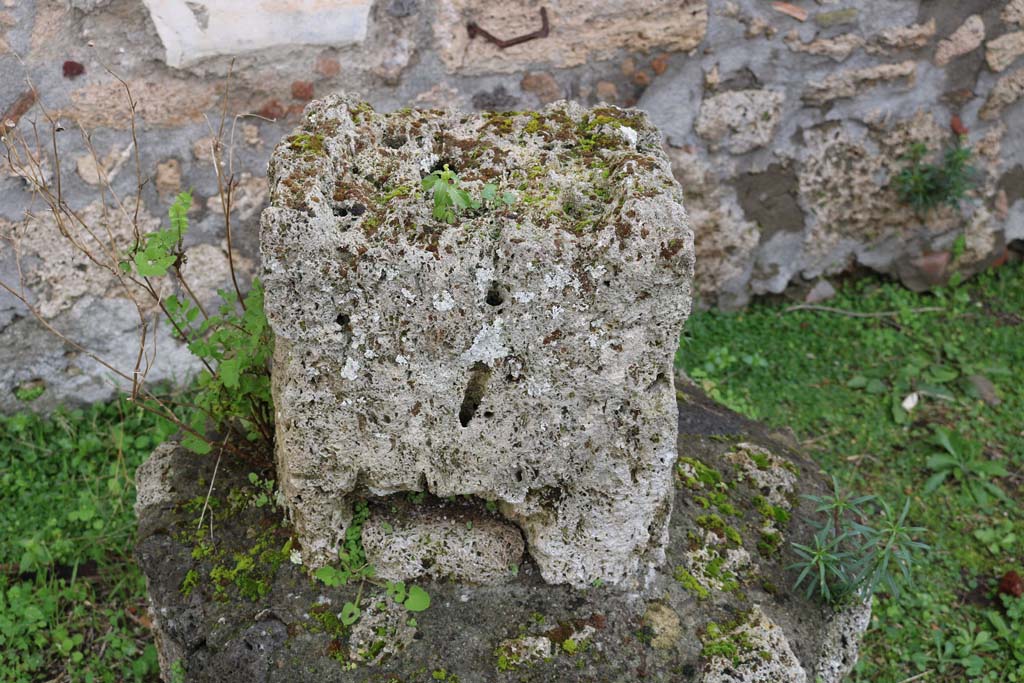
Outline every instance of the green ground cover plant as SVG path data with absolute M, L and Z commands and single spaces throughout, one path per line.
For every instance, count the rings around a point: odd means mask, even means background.
M 58 680 L 120 682 L 157 681 L 158 663 L 147 623 L 144 579 L 131 558 L 135 527 L 133 474 L 137 465 L 176 428 L 125 400 L 81 410 L 59 411 L 45 418 L 24 413 L 0 419 L 0 550 L 0 681 L 18 682 Z
M 910 547 L 910 581 L 897 581 L 900 592 L 882 582 L 874 594 L 874 616 L 852 679 L 857 683 L 901 683 L 906 680 L 995 683 L 1024 681 L 1024 599 L 998 590 L 999 579 L 1011 571 L 1024 572 L 1024 510 L 1024 383 L 1019 374 L 1024 365 L 1024 267 L 1017 263 L 928 294 L 914 294 L 895 284 L 869 279 L 845 286 L 825 310 L 804 310 L 782 304 L 758 304 L 741 313 L 702 312 L 689 319 L 676 361 L 709 393 L 736 410 L 780 428 L 790 428 L 818 463 L 855 497 L 870 494 L 901 512 L 906 499 L 910 510 L 902 524 L 925 528 L 912 539 L 932 546 L 929 551 Z M 884 528 L 884 510 L 869 517 L 876 528 Z

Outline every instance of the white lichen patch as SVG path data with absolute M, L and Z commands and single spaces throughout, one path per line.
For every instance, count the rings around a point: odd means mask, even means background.
M 725 541 L 710 531 L 705 531 L 702 538 L 703 543 L 700 547 L 687 551 L 685 555 L 685 569 L 702 590 L 709 592 L 731 592 L 739 587 L 740 578 L 752 565 L 751 555 L 742 547 L 730 548 Z M 698 594 L 703 594 L 698 590 Z
M 643 617 L 644 624 L 652 630 L 653 636 L 650 645 L 656 649 L 670 649 L 676 645 L 681 638 L 683 633 L 679 615 L 669 605 L 659 602 L 649 603 L 648 608 Z
M 514 670 L 518 667 L 544 661 L 552 657 L 554 644 L 550 639 L 544 636 L 521 636 L 519 637 L 502 641 L 497 648 L 498 664 L 498 669 L 502 671 Z
M 792 508 L 792 500 L 798 479 L 792 465 L 788 461 L 773 454 L 767 449 L 759 445 L 748 443 L 740 443 L 734 450 L 724 456 L 727 461 L 737 466 L 746 480 L 765 497 L 770 504 L 788 511 Z
M 388 596 L 378 596 L 371 599 L 352 629 L 349 641 L 349 660 L 360 664 L 375 665 L 379 664 L 389 657 L 400 652 L 413 642 L 417 629 L 410 624 L 410 613 L 401 605 L 397 604 Z
M 806 683 L 808 678 L 781 628 L 765 615 L 759 606 L 755 605 L 753 609 L 740 624 L 727 628 L 714 624 L 709 624 L 703 639 L 705 655 L 710 653 L 709 660 L 704 669 L 703 683 Z

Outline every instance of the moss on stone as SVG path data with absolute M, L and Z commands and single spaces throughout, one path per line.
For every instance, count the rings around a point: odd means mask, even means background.
M 700 599 L 707 599 L 710 595 L 710 590 L 704 587 L 696 577 L 684 567 L 681 566 L 676 568 L 674 575 L 674 579 L 681 584 L 683 588 L 696 595 Z
M 697 516 L 695 520 L 697 525 L 737 545 L 742 545 L 742 538 L 738 531 L 733 527 L 729 525 L 717 514 L 710 514 Z
M 764 558 L 769 558 L 777 554 L 781 547 L 783 540 L 782 535 L 775 532 L 763 531 L 760 536 L 757 546 L 758 551 Z
M 742 626 L 746 624 L 750 618 L 750 612 L 744 612 L 736 617 L 722 624 L 710 621 L 699 636 L 702 643 L 702 656 L 708 658 L 721 657 L 731 660 L 734 665 L 739 665 L 741 655 L 754 651 L 756 647 L 748 634 L 741 630 Z
M 287 140 L 289 148 L 294 151 L 305 156 L 321 156 L 324 152 L 324 137 L 320 134 L 299 133 L 288 137 Z
M 195 587 L 198 585 L 199 579 L 199 573 L 193 568 L 187 572 L 180 589 L 182 594 L 187 597 L 190 596 Z
M 686 487 L 695 490 L 713 487 L 722 482 L 722 477 L 716 470 L 693 458 L 681 457 L 677 463 L 677 472 Z
M 789 511 L 781 507 L 772 504 L 763 496 L 758 495 L 753 498 L 753 503 L 758 513 L 768 520 L 783 526 L 789 522 L 791 516 Z
M 719 491 L 709 491 L 706 495 L 700 496 L 696 496 L 694 500 L 703 508 L 706 509 L 713 507 L 723 514 L 733 516 L 739 516 L 740 513 L 736 507 L 729 502 L 729 497 L 725 492 Z
M 250 542 L 239 548 L 235 538 L 217 543 L 210 530 L 238 516 L 251 505 L 261 506 L 270 500 L 266 496 L 267 482 L 251 474 L 251 486 L 231 489 L 224 498 L 211 496 L 190 500 L 181 508 L 196 518 L 178 527 L 173 536 L 180 542 L 191 547 L 191 559 L 199 565 L 189 568 L 180 588 L 183 595 L 190 595 L 195 589 L 205 585 L 211 585 L 214 598 L 223 601 L 228 599 L 228 589 L 233 586 L 240 596 L 254 601 L 266 596 L 281 565 L 289 556 L 293 541 L 291 537 L 282 538 L 283 527 L 278 523 L 251 533 Z M 202 570 L 209 565 L 208 573 Z

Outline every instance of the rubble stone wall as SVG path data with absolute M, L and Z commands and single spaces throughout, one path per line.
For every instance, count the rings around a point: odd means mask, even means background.
M 942 282 L 954 269 L 971 272 L 1001 261 L 1024 235 L 1024 8 L 1023 0 L 651 0 L 647 1 L 535 0 L 352 0 L 327 6 L 315 0 L 194 0 L 0 0 L 0 119 L 31 136 L 33 122 L 45 127 L 44 108 L 64 129 L 58 136 L 62 198 L 74 209 L 124 230 L 104 209 L 100 178 L 109 177 L 119 197 L 134 200 L 137 173 L 124 80 L 135 102 L 139 170 L 145 182 L 137 207 L 143 225 L 156 225 L 177 190 L 192 188 L 197 199 L 190 239 L 197 288 L 209 295 L 227 284 L 222 214 L 210 150 L 231 72 L 226 121 L 232 172 L 239 183 L 232 219 L 245 271 L 254 272 L 258 213 L 267 201 L 266 165 L 274 144 L 294 125 L 308 101 L 338 90 L 356 91 L 382 112 L 406 107 L 493 110 L 534 109 L 559 99 L 640 107 L 661 130 L 696 234 L 696 305 L 736 308 L 758 295 L 786 292 L 827 297 L 830 277 L 869 268 L 921 289 Z M 138 339 L 137 315 L 112 284 L 59 244 L 59 230 L 18 176 L 0 169 L 0 281 L 17 284 L 19 278 L 46 321 L 119 367 L 132 368 Z M 8 294 L 0 290 L 0 411 L 19 410 L 18 388 L 46 387 L 30 407 L 46 410 L 65 400 L 96 400 L 112 394 L 110 374 L 81 351 L 57 341 Z M 920 216 L 901 203 L 892 184 L 912 143 L 923 142 L 935 156 L 954 141 L 953 122 L 972 148 L 977 186 L 959 208 L 943 207 Z M 162 336 L 160 356 L 148 379 L 181 379 L 193 369 L 184 353 Z M 466 28 L 469 21 L 501 40 L 539 32 L 545 36 L 503 48 Z M 81 138 L 82 128 L 91 134 L 92 154 Z

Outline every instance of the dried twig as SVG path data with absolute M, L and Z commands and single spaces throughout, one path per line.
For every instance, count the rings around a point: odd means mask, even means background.
M 910 309 L 906 311 L 886 311 L 866 313 L 841 309 L 825 306 L 806 304 L 801 304 L 788 307 L 783 312 L 806 311 L 811 311 L 831 313 L 857 318 L 876 318 L 899 317 L 903 312 L 916 313 L 944 312 L 946 309 L 939 307 L 926 307 Z
M 209 501 L 215 484 L 216 478 L 221 460 L 222 451 L 218 451 L 218 455 L 213 472 L 208 490 L 197 526 L 197 531 L 201 529 L 204 521 L 205 513 L 208 508 Z M 211 511 L 211 536 L 210 540 L 213 541 L 213 514 Z M 222 446 L 222 449 L 227 440 L 226 436 Z
M 68 207 L 63 196 L 62 170 L 57 135 L 64 128 L 40 101 L 34 85 L 26 78 L 34 102 L 51 128 L 46 145 L 53 157 L 54 174 L 52 184 L 46 176 L 43 137 L 34 121 L 31 125 L 31 142 L 15 128 L 6 127 L 2 132 L 7 164 L 13 172 L 25 179 L 30 191 L 45 204 L 62 238 L 91 265 L 108 273 L 127 299 L 133 302 L 139 318 L 139 344 L 132 369 L 126 372 L 69 337 L 55 327 L 32 302 L 25 288 L 26 279 L 22 271 L 20 250 L 13 235 L 8 241 L 13 245 L 18 277 L 17 287 L 0 280 L 0 288 L 13 296 L 43 328 L 69 346 L 95 362 L 131 387 L 130 400 L 147 412 L 169 420 L 184 432 L 213 446 L 218 446 L 177 416 L 173 407 L 145 387 L 145 379 L 157 356 L 157 319 L 148 321 L 149 313 L 156 308 L 168 319 L 180 339 L 187 342 L 191 337 L 168 312 L 161 289 L 149 277 L 139 277 L 122 269 L 123 253 L 132 254 L 142 246 L 144 237 L 140 228 L 142 192 L 149 179 L 143 176 L 135 118 L 137 106 L 128 83 L 104 65 L 105 70 L 123 86 L 130 117 L 131 143 L 124 153 L 134 152 L 136 176 L 135 206 L 130 210 L 119 197 L 87 131 L 78 125 L 84 143 L 98 169 L 103 216 L 101 234 L 79 213 Z M 107 192 L 114 206 L 131 228 L 133 245 L 127 249 L 117 243 L 108 212 Z M 180 286 L 196 304 L 203 315 L 207 315 L 194 291 L 182 275 L 180 267 L 184 261 L 183 248 L 179 240 L 176 261 L 168 272 L 172 277 L 171 284 Z M 230 179 L 225 185 L 218 162 L 218 179 L 229 239 Z M 269 440 L 272 436 L 266 411 L 254 411 L 253 418 L 263 436 Z M 249 461 L 253 456 L 228 443 L 226 436 L 218 452 L 218 462 L 224 450 Z M 219 158 L 222 147 L 223 123 L 227 115 L 227 92 L 222 121 L 214 147 Z M 232 275 L 240 305 L 242 298 L 231 262 Z M 210 373 L 216 372 L 206 358 L 199 358 Z M 206 410 L 200 409 L 209 418 L 213 417 Z M 229 260 L 234 258 L 229 247 Z

